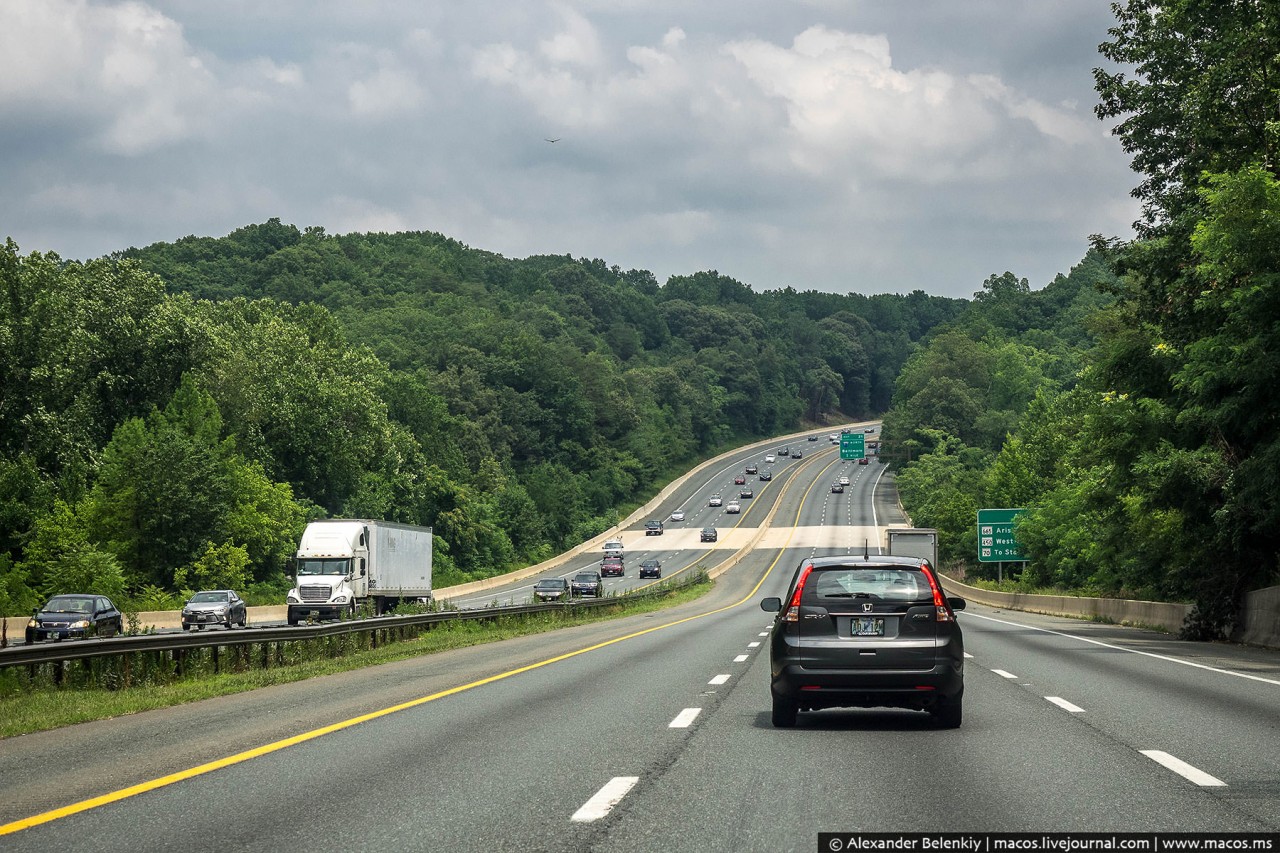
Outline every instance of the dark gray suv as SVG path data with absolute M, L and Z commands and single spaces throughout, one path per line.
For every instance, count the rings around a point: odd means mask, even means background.
M 903 707 L 929 712 L 941 728 L 956 728 L 962 724 L 964 641 L 954 612 L 966 608 L 963 598 L 945 596 L 938 576 L 926 559 L 900 556 L 841 556 L 813 558 L 802 562 L 793 576 L 786 598 L 764 598 L 760 604 L 764 611 L 778 613 L 770 637 L 772 721 L 778 728 L 795 726 L 798 711 L 842 707 Z

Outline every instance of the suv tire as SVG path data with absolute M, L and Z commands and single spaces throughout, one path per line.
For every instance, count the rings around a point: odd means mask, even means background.
M 777 728 L 791 728 L 796 726 L 798 710 L 796 703 L 790 699 L 773 695 L 771 719 L 773 726 Z
M 963 693 L 952 699 L 940 701 L 931 712 L 934 722 L 939 728 L 948 729 L 958 728 L 962 725 Z

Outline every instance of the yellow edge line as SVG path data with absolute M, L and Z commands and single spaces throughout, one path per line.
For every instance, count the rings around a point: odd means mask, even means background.
M 784 545 L 759 581 L 748 594 L 738 601 L 717 609 L 639 631 L 459 686 L 300 734 L 175 773 L 5 824 L 0 826 L 0 837 L 129 798 L 296 745 L 379 718 L 572 658 L 657 631 L 723 612 L 746 603 L 755 595 L 776 566 L 788 546 Z M 807 497 L 807 493 L 796 510 L 797 521 Z

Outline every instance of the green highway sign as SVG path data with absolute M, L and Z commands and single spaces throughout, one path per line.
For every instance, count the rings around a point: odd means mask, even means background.
M 843 433 L 840 438 L 840 459 L 860 459 L 865 457 L 865 436 L 861 433 Z
M 1007 508 L 1003 509 L 979 509 L 978 514 L 978 562 L 1020 562 L 1026 560 L 1022 548 L 1015 535 L 1015 523 L 1018 515 L 1026 510 L 1022 508 Z

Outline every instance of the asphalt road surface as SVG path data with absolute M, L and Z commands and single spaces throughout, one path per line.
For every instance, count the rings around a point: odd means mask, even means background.
M 883 709 L 802 713 L 797 728 L 782 731 L 769 725 L 767 633 L 773 617 L 758 608 L 762 596 L 781 595 L 798 561 L 811 554 L 875 552 L 879 528 L 905 524 L 883 466 L 845 463 L 825 441 L 804 446 L 805 459 L 774 463 L 775 477 L 733 519 L 705 505 L 711 491 L 727 495 L 741 458 L 671 499 L 691 517 L 660 537 L 627 538 L 629 584 L 644 553 L 662 558 L 666 573 L 728 555 L 758 535 L 758 544 L 704 598 L 670 610 L 473 648 L 0 742 L 0 851 L 143 850 L 812 851 L 819 832 L 1012 831 L 1271 832 L 1280 831 L 1280 653 L 1179 641 L 1151 632 L 973 606 L 960 614 L 968 652 L 964 725 L 956 730 L 935 730 L 924 713 Z M 722 530 L 722 548 L 697 548 L 681 534 L 711 524 Z M 829 490 L 842 470 L 852 482 L 842 495 Z

